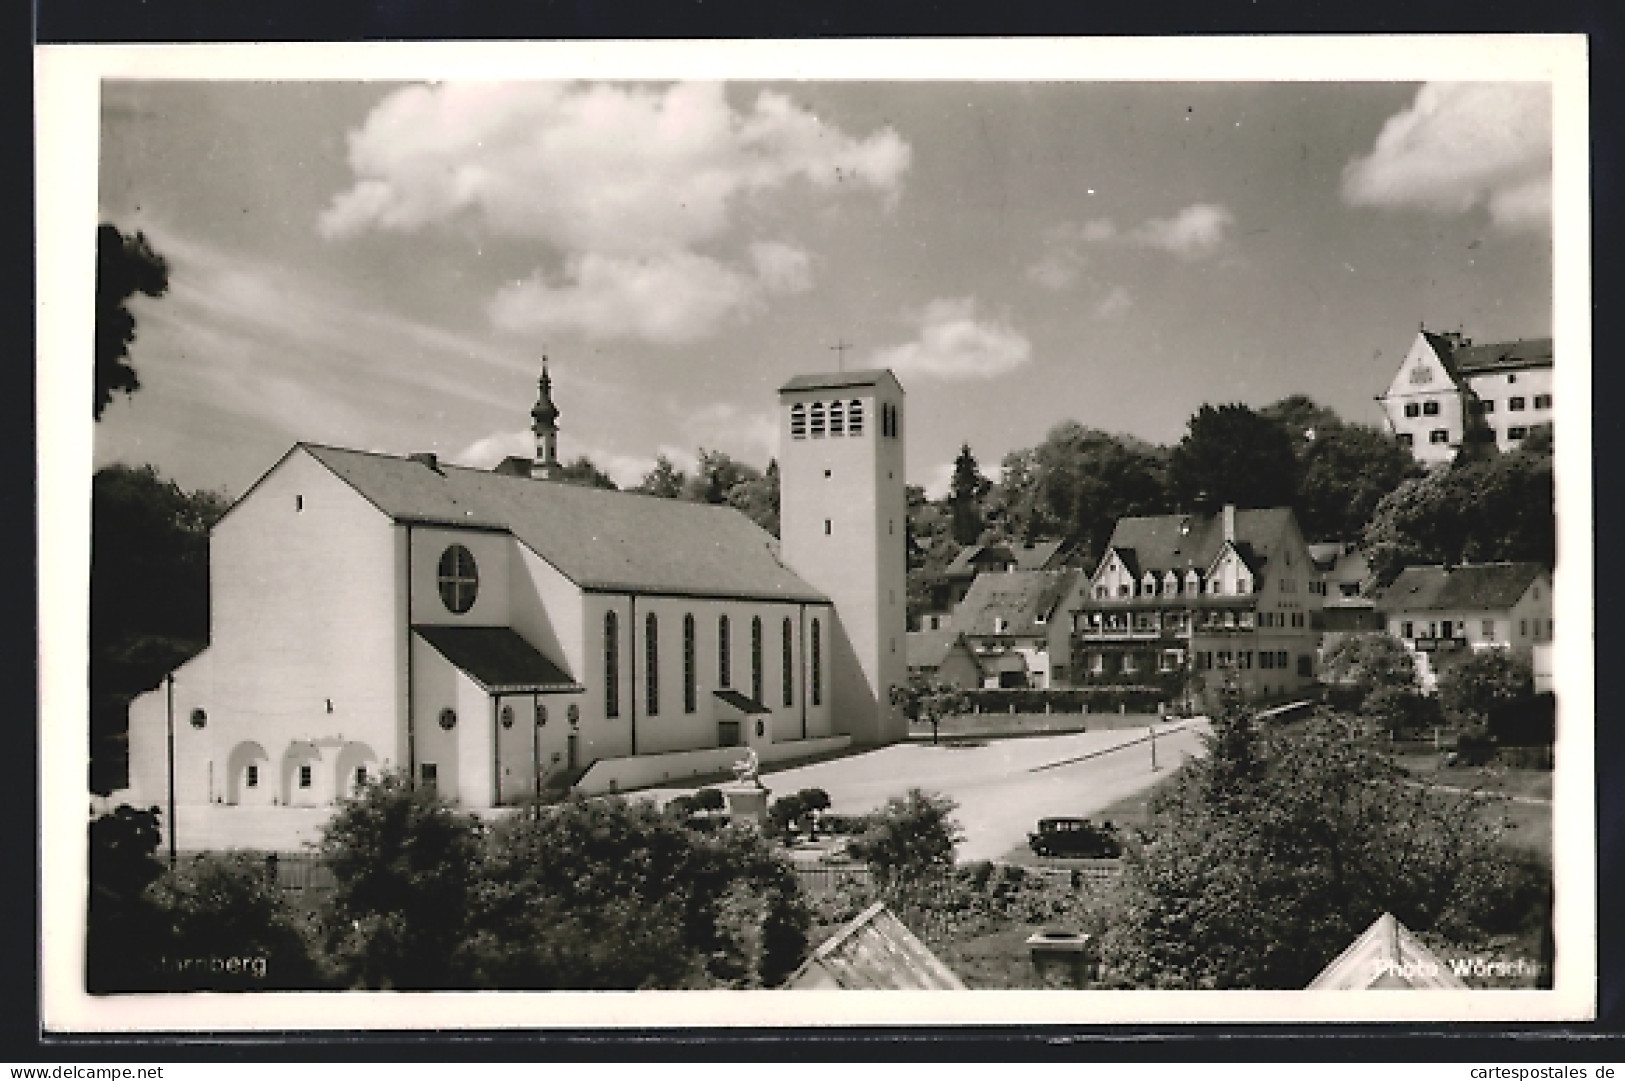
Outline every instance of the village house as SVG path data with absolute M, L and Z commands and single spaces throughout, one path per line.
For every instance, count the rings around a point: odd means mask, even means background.
M 1180 514 L 1119 518 L 1095 574 L 1080 580 L 1072 603 L 1072 681 L 1076 686 L 1103 683 L 1165 683 L 1171 687 L 1190 677 L 1194 692 L 1212 692 L 1229 682 L 1246 698 L 1255 699 L 1298 691 L 1313 684 L 1318 634 L 1313 625 L 1323 597 L 1309 587 L 1320 577 L 1290 508 L 1242 509 L 1227 505 L 1217 514 Z
M 1012 571 L 1051 571 L 1063 568 L 1067 553 L 1065 542 L 1057 540 L 1018 543 L 1008 542 L 968 545 L 960 550 L 944 572 L 944 577 L 950 584 L 951 606 L 956 606 L 965 598 L 977 576 L 988 573 L 1004 573 Z
M 1420 330 L 1385 393 L 1379 397 L 1390 429 L 1418 461 L 1434 466 L 1454 460 L 1471 425 L 1478 425 L 1502 452 L 1514 449 L 1535 426 L 1554 422 L 1553 391 L 1553 340 L 1545 338 L 1476 345 L 1457 333 L 1437 333 Z
M 916 677 L 962 689 L 980 688 L 984 682 L 984 675 L 980 660 L 961 632 L 949 629 L 912 631 L 907 633 L 907 660 L 909 677 Z
M 429 454 L 397 457 L 304 443 L 296 444 L 226 513 L 210 535 L 210 645 L 130 707 L 130 802 L 190 806 L 318 807 L 332 804 L 383 770 L 396 770 L 471 809 L 512 805 L 551 787 L 601 792 L 725 771 L 747 746 L 766 763 L 905 737 L 907 723 L 890 704 L 890 688 L 904 681 L 902 388 L 886 370 L 796 377 L 780 389 L 782 541 L 733 509 L 558 483 L 557 415 L 545 366 L 532 419 L 537 451 L 529 475 L 454 467 Z
M 1323 632 L 1323 646 L 1329 646 L 1336 637 L 1348 634 L 1383 630 L 1383 622 L 1368 588 L 1373 577 L 1366 555 L 1353 542 L 1323 542 L 1306 546 L 1320 576 L 1310 587 L 1323 598 L 1313 626 Z
M 1009 570 L 979 574 L 957 608 L 955 628 L 980 662 L 984 686 L 1011 688 L 1046 688 L 1065 683 L 1070 638 L 1064 620 L 1054 619 L 1063 600 L 1072 593 L 1081 573 L 1076 570 Z
M 1497 562 L 1454 566 L 1432 565 L 1406 567 L 1376 599 L 1390 633 L 1418 655 L 1424 686 L 1431 689 L 1440 663 L 1466 651 L 1505 649 L 1530 661 L 1535 647 L 1552 642 L 1554 632 L 1551 575 L 1535 562 Z

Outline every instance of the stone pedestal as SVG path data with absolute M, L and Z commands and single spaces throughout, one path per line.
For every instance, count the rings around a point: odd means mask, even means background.
M 764 827 L 767 821 L 767 810 L 770 791 L 760 784 L 747 781 L 724 785 L 721 790 L 727 802 L 730 820 L 735 823 L 750 823 L 759 828 Z

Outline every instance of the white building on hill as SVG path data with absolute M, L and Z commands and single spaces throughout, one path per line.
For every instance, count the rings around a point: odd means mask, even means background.
M 189 812 L 232 806 L 323 807 L 382 770 L 397 770 L 472 809 L 512 805 L 554 786 L 601 792 L 725 771 L 749 745 L 764 763 L 902 737 L 907 725 L 889 705 L 889 688 L 904 681 L 902 389 L 888 371 L 799 378 L 782 390 L 782 544 L 734 509 L 556 483 L 556 417 L 545 372 L 534 418 L 538 454 L 527 477 L 509 461 L 493 473 L 442 464 L 431 454 L 401 458 L 302 443 L 291 448 L 226 514 L 211 533 L 211 644 L 130 707 L 130 790 L 117 798 L 140 805 L 164 805 L 170 793 Z
M 1515 448 L 1534 426 L 1553 423 L 1553 340 L 1545 338 L 1476 345 L 1458 334 L 1426 332 L 1420 331 L 1384 394 L 1379 397 L 1390 428 L 1419 462 L 1435 464 L 1452 461 L 1461 446 L 1469 421 L 1482 421 L 1503 453 Z

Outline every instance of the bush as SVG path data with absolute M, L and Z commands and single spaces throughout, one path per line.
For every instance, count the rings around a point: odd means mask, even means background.
M 1485 727 L 1475 727 L 1462 732 L 1457 736 L 1455 748 L 1461 765 L 1483 766 L 1493 759 L 1496 753 L 1496 744 L 1493 737 Z
M 536 819 L 506 819 L 495 828 L 472 921 L 476 930 L 468 951 L 478 985 L 498 989 L 615 989 L 773 986 L 790 973 L 805 954 L 808 915 L 795 874 L 753 831 L 726 828 L 710 836 L 687 830 L 647 802 L 612 799 L 575 799 Z
M 805 829 L 816 812 L 822 812 L 832 804 L 827 792 L 818 788 L 807 788 L 774 801 L 768 810 L 768 830 L 772 836 L 783 838 L 790 836 L 798 829 Z
M 905 797 L 892 797 L 882 809 L 871 815 L 864 831 L 849 843 L 848 854 L 870 866 L 877 878 L 886 883 L 925 878 L 953 867 L 955 846 L 963 839 L 962 830 L 952 817 L 957 805 L 947 797 L 911 788 Z
M 161 960 L 170 951 L 170 933 L 162 912 L 148 894 L 148 888 L 166 872 L 155 855 L 161 840 L 157 808 L 141 812 L 123 804 L 112 813 L 98 817 L 89 825 L 86 985 L 91 994 L 159 989 Z
M 1172 704 L 1180 694 L 1177 680 L 1172 680 L 1166 685 L 1128 684 L 1069 688 L 1029 689 L 980 688 L 962 692 L 967 705 L 985 713 L 1038 713 L 1057 713 L 1116 712 L 1121 707 L 1128 712 L 1141 713 L 1154 712 L 1158 706 Z
M 1439 701 L 1446 714 L 1454 723 L 1464 726 L 1487 726 L 1494 714 L 1515 716 L 1531 707 L 1535 697 L 1532 668 L 1526 660 L 1505 650 L 1493 649 L 1474 653 L 1452 664 L 1441 673 L 1438 685 Z
M 694 809 L 700 811 L 720 811 L 725 809 L 726 801 L 721 791 L 713 787 L 703 787 L 695 792 L 692 798 Z
M 325 827 L 320 849 L 337 882 L 321 915 L 329 956 L 345 986 L 373 989 L 452 989 L 469 986 L 470 972 L 462 948 L 469 935 L 468 919 L 481 869 L 483 828 L 477 820 L 454 809 L 430 791 L 413 789 L 402 774 L 390 773 L 367 785 L 356 798 L 347 802 Z
M 165 915 L 172 953 L 160 962 L 160 983 L 164 990 L 312 990 L 325 986 L 312 926 L 293 912 L 259 856 L 239 852 L 222 855 L 199 855 L 161 878 L 151 889 L 156 907 Z

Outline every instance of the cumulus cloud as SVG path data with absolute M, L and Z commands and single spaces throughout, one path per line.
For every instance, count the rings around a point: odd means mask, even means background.
M 1132 242 L 1168 251 L 1185 259 L 1201 259 L 1216 252 L 1225 239 L 1225 230 L 1235 223 L 1234 215 L 1226 208 L 1217 204 L 1202 203 L 1188 206 L 1170 218 L 1147 220 L 1128 234 Z
M 1031 357 L 1031 345 L 1028 339 L 1005 320 L 978 318 L 974 298 L 932 300 L 920 314 L 918 335 L 914 341 L 880 350 L 872 357 L 875 366 L 891 368 L 898 372 L 951 380 L 986 379 L 1007 373 L 1028 363 Z
M 369 228 L 413 230 L 471 215 L 496 231 L 544 240 L 560 250 L 631 254 L 680 248 L 719 235 L 727 227 L 730 200 L 803 180 L 825 191 L 867 188 L 894 199 L 910 160 L 909 146 L 889 128 L 859 139 L 832 127 L 779 92 L 763 91 L 748 110 L 734 110 L 719 84 L 679 84 L 663 90 L 642 87 L 538 82 L 518 84 L 445 84 L 406 88 L 387 97 L 349 139 L 349 158 L 357 182 L 331 202 L 318 223 L 323 234 L 334 238 Z
M 1232 212 L 1220 204 L 1200 203 L 1186 207 L 1171 217 L 1150 219 L 1122 231 L 1110 218 L 1096 218 L 1083 223 L 1064 222 L 1049 229 L 1045 234 L 1043 255 L 1026 269 L 1028 279 L 1049 290 L 1058 292 L 1070 289 L 1083 279 L 1090 260 L 1088 248 L 1110 246 L 1148 248 L 1166 251 L 1188 260 L 1197 260 L 1216 254 L 1235 220 Z
M 950 461 L 936 464 L 930 470 L 921 486 L 927 498 L 935 501 L 944 499 L 950 492 L 956 463 Z M 990 482 L 995 482 L 997 478 L 989 475 L 979 462 L 978 473 Z
M 771 295 L 803 292 L 812 286 L 812 260 L 806 251 L 779 241 L 757 242 L 734 264 L 695 249 L 726 236 L 735 203 L 799 185 L 827 193 L 869 191 L 890 203 L 897 198 L 912 151 L 890 127 L 859 138 L 826 123 L 779 92 L 763 91 L 748 108 L 734 109 L 719 84 L 681 84 L 662 89 L 633 86 L 527 83 L 523 84 L 445 84 L 405 88 L 384 99 L 350 137 L 349 156 L 356 183 L 331 201 L 317 224 L 324 237 L 340 238 L 366 230 L 413 231 L 463 221 L 511 237 L 537 240 L 563 258 L 562 271 L 542 272 L 506 287 L 488 305 L 496 325 L 515 331 L 576 330 L 594 340 L 625 338 L 664 344 L 691 342 L 712 334 L 730 318 L 749 316 Z
M 1350 205 L 1386 208 L 1418 208 L 1444 214 L 1461 214 L 1483 204 L 1495 225 L 1506 230 L 1548 227 L 1551 209 L 1552 106 L 1550 87 L 1544 84 L 1431 83 L 1423 86 L 1410 106 L 1387 120 L 1370 153 L 1347 164 L 1343 176 L 1342 196 Z

